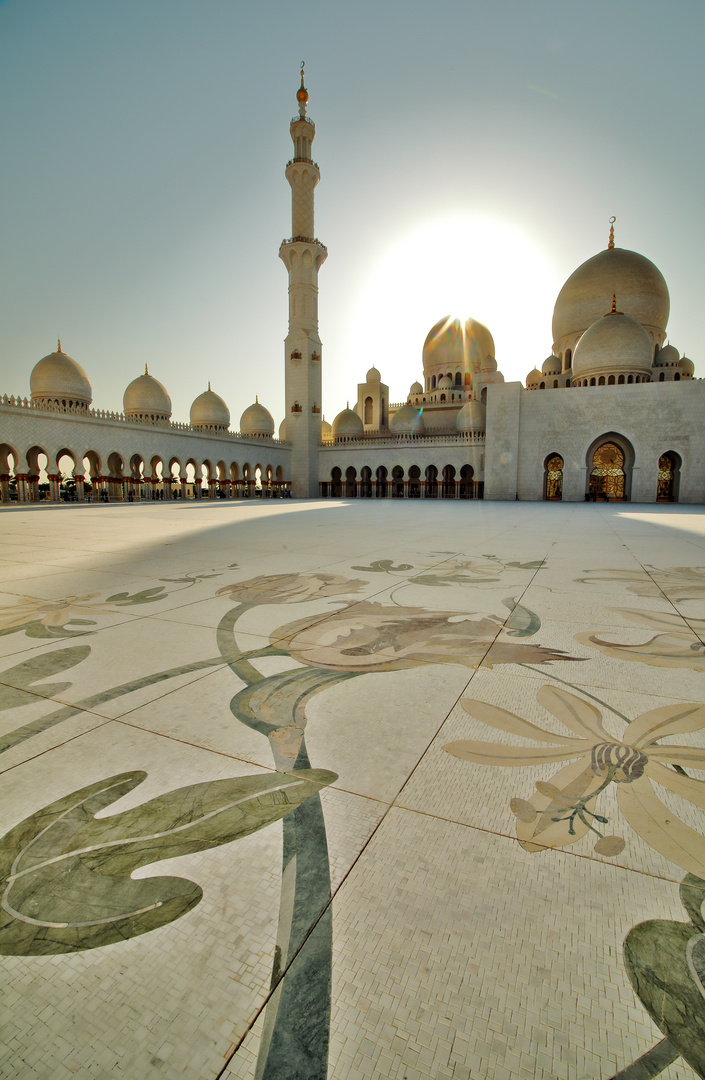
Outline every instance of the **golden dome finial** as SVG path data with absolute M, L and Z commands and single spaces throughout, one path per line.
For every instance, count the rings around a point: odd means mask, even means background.
M 57 348 L 57 352 L 60 354 L 62 351 L 61 346 L 61 342 L 59 337 L 58 339 Z
M 614 224 L 616 220 L 616 216 L 613 216 L 609 219 L 610 227 L 608 246 L 608 250 L 614 249 L 615 245 L 614 240 Z
M 208 384 L 208 391 L 211 392 L 211 383 L 209 379 Z
M 604 317 L 607 317 L 611 315 L 618 314 L 624 314 L 617 310 L 616 298 L 616 294 L 613 293 L 611 309 Z
M 148 366 L 146 362 L 145 364 L 145 375 L 149 375 L 148 368 Z
M 258 395 L 256 395 L 256 404 L 258 404 Z
M 305 61 L 301 61 L 301 83 L 296 95 L 297 100 L 299 104 L 299 112 L 301 118 L 305 118 L 306 112 L 306 107 L 309 96 L 304 84 L 304 73 Z

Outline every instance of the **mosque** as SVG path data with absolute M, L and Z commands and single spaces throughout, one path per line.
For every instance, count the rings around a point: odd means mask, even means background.
M 547 501 L 619 500 L 705 503 L 705 386 L 693 377 L 695 365 L 666 339 L 670 300 L 667 285 L 658 268 L 643 255 L 615 246 L 613 218 L 607 247 L 577 268 L 562 287 L 553 312 L 551 355 L 520 382 L 506 382 L 498 367 L 492 335 L 482 323 L 442 318 L 429 332 L 422 351 L 422 380 L 412 382 L 406 402 L 391 403 L 380 371 L 374 365 L 330 425 L 322 417 L 322 348 L 318 330 L 318 275 L 328 250 L 314 235 L 314 191 L 321 174 L 311 155 L 316 126 L 307 114 L 308 98 L 302 69 L 297 114 L 289 126 L 294 150 L 285 172 L 292 191 L 292 236 L 282 242 L 279 255 L 288 270 L 289 323 L 285 346 L 285 416 L 275 437 L 275 419 L 258 399 L 241 413 L 238 432 L 230 431 L 231 411 L 210 386 L 193 401 L 188 424 L 174 421 L 167 389 L 147 369 L 126 386 L 121 413 L 93 408 L 90 381 L 82 366 L 59 347 L 36 364 L 30 375 L 30 398 L 5 394 L 0 400 L 0 499 L 26 502 L 67 497 L 125 501 L 183 497 L 237 498 L 255 495 L 342 498 L 444 498 Z

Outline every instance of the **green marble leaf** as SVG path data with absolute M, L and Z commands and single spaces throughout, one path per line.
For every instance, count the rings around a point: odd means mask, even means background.
M 163 876 L 132 880 L 131 873 L 139 867 L 161 860 L 204 851 L 250 834 L 285 816 L 338 777 L 332 772 L 308 769 L 282 773 L 259 774 L 200 783 L 173 790 L 121 813 L 99 818 L 95 815 L 142 783 L 148 774 L 138 771 L 112 776 L 67 795 L 20 822 L 0 840 L 0 872 L 4 881 L 0 917 L 0 955 L 39 955 L 89 949 L 128 939 L 169 923 L 193 908 L 202 897 L 201 887 L 186 878 Z
M 638 924 L 630 931 L 624 942 L 624 963 L 632 985 L 652 1019 L 700 1078 L 705 1077 L 705 998 L 689 967 L 687 953 L 692 952 L 692 945 L 704 939 L 694 929 L 693 925 L 663 920 L 654 920 Z
M 393 566 L 393 560 L 375 560 L 368 566 L 352 566 L 351 569 L 361 571 L 386 573 L 391 572 L 400 572 L 409 570 L 414 568 L 411 564 L 400 564 L 397 566 Z
M 91 653 L 90 646 L 84 645 L 57 650 L 51 652 L 39 651 L 28 660 L 5 670 L 0 676 L 0 711 L 28 704 L 31 700 L 24 691 L 37 694 L 43 697 L 55 697 L 63 693 L 71 686 L 71 682 L 60 682 L 37 686 L 42 681 L 79 664 Z
M 541 621 L 538 615 L 526 607 L 516 602 L 513 597 L 503 599 L 502 603 L 511 613 L 506 622 L 506 626 L 509 631 L 509 636 L 516 637 L 524 637 L 533 636 L 541 627 Z
M 125 592 L 118 593 L 106 598 L 106 603 L 111 603 L 120 606 L 128 606 L 149 603 L 166 598 L 168 594 L 163 586 L 157 586 L 132 594 Z

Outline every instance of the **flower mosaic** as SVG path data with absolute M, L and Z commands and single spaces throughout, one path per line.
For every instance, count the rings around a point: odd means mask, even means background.
M 505 623 L 500 617 L 488 616 L 460 615 L 456 612 L 432 611 L 417 607 L 394 607 L 374 602 L 363 601 L 342 610 L 313 626 L 308 619 L 298 620 L 277 629 L 270 639 L 301 663 L 327 670 L 358 673 L 395 670 L 422 663 L 455 663 L 471 668 L 480 666 Z M 525 643 L 499 643 L 493 645 L 492 660 L 494 664 L 527 662 L 540 663 L 567 658 L 563 652 Z
M 647 565 L 643 570 L 630 570 L 608 569 L 591 571 L 584 577 L 577 580 L 583 583 L 607 582 L 625 584 L 629 592 L 642 597 L 653 597 L 663 599 L 664 595 L 673 602 L 701 599 L 705 599 L 705 567 L 668 567 L 661 569 Z
M 539 779 L 531 799 L 513 797 L 510 807 L 517 820 L 517 838 L 524 849 L 532 853 L 573 845 L 589 832 L 596 836 L 595 850 L 598 855 L 617 856 L 626 844 L 622 836 L 605 831 L 610 821 L 596 809 L 599 795 L 611 784 L 616 784 L 618 805 L 624 819 L 650 846 L 690 873 L 705 876 L 705 837 L 684 823 L 659 799 L 652 781 L 705 811 L 705 782 L 676 771 L 675 767 L 705 769 L 705 748 L 659 743 L 665 738 L 705 729 L 705 705 L 696 703 L 661 706 L 638 716 L 627 725 L 621 740 L 617 740 L 604 728 L 599 710 L 589 702 L 556 686 L 544 685 L 537 695 L 538 702 L 572 734 L 564 735 L 546 731 L 512 713 L 473 699 L 461 700 L 466 712 L 493 728 L 523 737 L 541 745 L 526 747 L 480 741 L 458 740 L 443 747 L 450 755 L 480 764 L 515 768 L 570 761 L 548 782 Z
M 676 613 L 644 611 L 637 609 L 611 609 L 631 623 L 661 631 L 642 644 L 628 644 L 606 640 L 592 633 L 584 632 L 575 636 L 575 641 L 596 649 L 605 655 L 614 659 L 638 662 L 661 668 L 687 668 L 701 672 L 705 671 L 705 646 L 699 635 L 705 635 L 705 619 L 688 619 L 687 623 Z
M 525 742 L 459 740 L 443 746 L 447 753 L 475 765 L 522 769 L 556 764 L 556 773 L 524 793 L 519 787 L 510 802 L 518 843 L 529 854 L 568 848 L 590 836 L 597 856 L 614 859 L 625 849 L 631 828 L 648 846 L 689 874 L 683 887 L 691 922 L 672 931 L 644 924 L 629 933 L 623 959 L 637 994 L 667 1038 L 641 1059 L 653 1077 L 680 1055 L 705 1077 L 705 1057 L 692 1033 L 700 1022 L 694 993 L 705 997 L 705 923 L 693 898 L 705 885 L 705 836 L 677 816 L 658 794 L 663 791 L 705 811 L 705 782 L 687 773 L 705 770 L 705 748 L 670 741 L 705 731 L 705 705 L 696 702 L 652 708 L 628 722 L 618 738 L 607 728 L 596 705 L 569 691 L 555 673 L 556 663 L 577 658 L 537 642 L 542 616 L 521 603 L 521 586 L 545 563 L 435 552 L 412 563 L 382 558 L 350 570 L 394 582 L 383 601 L 366 598 L 370 578 L 323 572 L 263 574 L 220 586 L 208 595 L 224 605 L 214 636 L 213 654 L 105 688 L 73 705 L 63 705 L 0 738 L 0 753 L 95 705 L 192 672 L 222 667 L 235 678 L 227 716 L 268 742 L 273 771 L 179 787 L 108 818 L 101 812 L 147 778 L 141 771 L 99 778 L 28 816 L 0 839 L 3 890 L 0 905 L 0 953 L 27 957 L 96 949 L 144 934 L 187 916 L 201 901 L 202 886 L 186 876 L 132 876 L 141 866 L 230 843 L 281 821 L 281 889 L 270 993 L 266 999 L 256 1072 L 258 1080 L 289 1080 L 293 1066 L 308 1080 L 327 1078 L 333 961 L 330 858 L 321 791 L 336 782 L 335 760 L 312 764 L 306 738 L 314 698 L 354 678 L 430 665 L 455 665 L 468 671 L 505 664 L 540 665 L 545 676 L 562 685 L 543 685 L 536 697 L 560 728 L 548 731 L 516 714 L 465 695 L 460 702 L 467 713 L 490 728 Z M 0 610 L 0 633 L 52 638 L 100 632 L 99 618 L 123 607 L 150 604 L 238 567 L 231 565 L 169 578 L 139 592 L 89 593 L 52 600 L 24 597 Z M 630 624 L 649 628 L 653 635 L 641 646 L 606 640 L 587 630 L 576 641 L 614 660 L 632 660 L 665 668 L 705 667 L 705 620 L 684 619 L 677 613 L 614 608 Z M 40 694 L 66 693 L 71 681 L 45 682 L 89 661 L 92 648 L 84 644 L 44 651 L 8 669 L 0 689 L 0 710 L 12 710 Z M 691 600 L 705 596 L 705 569 L 670 567 L 661 571 L 590 570 L 580 582 L 620 584 L 638 596 Z M 459 587 L 466 610 L 398 602 L 399 589 Z M 254 607 L 272 617 L 266 632 L 250 650 L 239 648 L 239 620 Z M 277 606 L 319 603 L 312 614 L 285 622 Z M 658 988 L 672 969 L 677 975 L 667 1009 L 659 1010 Z M 478 610 L 466 587 L 483 590 L 488 610 Z M 666 963 L 657 950 L 670 933 L 674 943 Z M 610 789 L 616 793 L 615 803 L 601 796 Z
M 297 603 L 325 596 L 335 596 L 358 592 L 367 584 L 361 579 L 349 580 L 340 575 L 323 573 L 315 574 L 290 574 L 265 575 L 223 587 L 216 592 L 216 596 L 224 596 L 236 603 L 267 604 L 284 604 Z

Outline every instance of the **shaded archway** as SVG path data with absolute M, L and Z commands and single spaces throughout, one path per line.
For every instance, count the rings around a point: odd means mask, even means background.
M 353 466 L 349 466 L 346 470 L 346 476 L 345 495 L 349 498 L 354 498 L 357 494 L 357 474 L 356 470 Z
M 393 466 L 392 475 L 392 497 L 399 498 L 404 498 L 404 469 L 399 465 Z
M 368 498 L 372 498 L 372 474 L 370 466 L 364 466 L 361 470 L 360 497 Z
M 408 498 L 420 498 L 420 489 L 421 485 L 420 474 L 420 468 L 416 465 L 412 465 L 408 471 L 409 482 L 408 485 Z
M 437 467 L 433 465 L 429 465 L 425 471 L 426 486 L 425 495 L 426 498 L 438 498 L 438 472 Z
M 443 498 L 455 498 L 455 475 L 456 471 L 453 465 L 447 464 L 443 469 L 443 473 L 442 494 Z
M 14 448 L 6 443 L 1 443 L 0 448 L 0 501 L 5 502 L 17 500 L 16 466 L 18 461 L 18 455 Z
M 388 474 L 385 466 L 379 466 L 376 471 L 376 498 L 383 498 L 387 497 L 387 480 Z
M 107 488 L 107 493 L 106 497 L 112 500 L 122 501 L 123 497 L 123 478 L 124 462 L 121 456 L 118 452 L 113 452 L 108 456 L 107 463 L 108 475 L 103 479 Z
M 461 467 L 460 474 L 459 497 L 467 499 L 473 498 L 474 492 L 474 485 L 473 481 L 474 475 L 474 471 L 471 465 L 466 464 Z
M 336 497 L 342 497 L 342 473 L 340 468 L 336 466 L 331 471 L 331 496 Z
M 544 499 L 548 501 L 562 501 L 562 490 L 564 461 L 561 455 L 556 454 L 552 454 L 547 456 L 544 462 Z
M 680 455 L 673 451 L 668 451 L 660 456 L 658 464 L 657 495 L 657 501 L 677 502 L 680 476 L 680 469 L 682 462 Z

